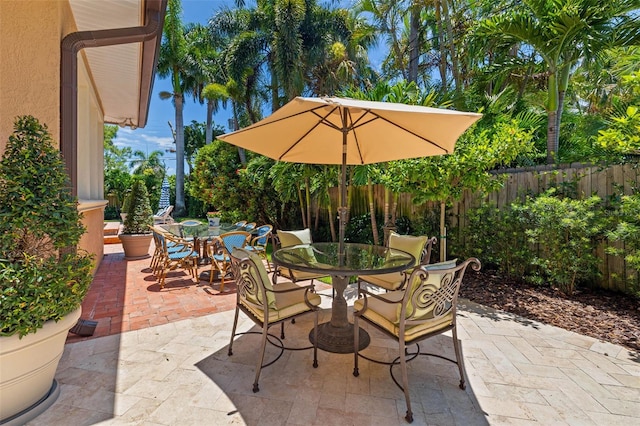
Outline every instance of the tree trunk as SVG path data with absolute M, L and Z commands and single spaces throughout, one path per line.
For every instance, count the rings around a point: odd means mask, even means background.
M 309 178 L 305 176 L 305 195 L 306 205 L 307 223 L 309 228 L 311 229 L 311 222 L 312 224 L 311 215 L 311 204 L 310 185 Z
M 329 194 L 329 190 L 327 187 L 327 192 L 328 206 L 327 206 L 329 218 L 329 223 L 332 241 L 332 242 L 336 242 L 337 241 L 335 225 L 335 214 L 333 210 L 330 193 Z
M 378 233 L 375 208 L 374 197 L 373 185 L 370 177 L 368 177 L 367 188 L 368 194 L 370 215 L 374 245 L 379 245 L 379 237 Z
M 234 100 L 232 103 L 233 117 L 233 126 L 232 131 L 237 131 L 239 128 L 238 123 L 238 119 L 237 104 Z M 246 167 L 246 156 L 244 148 L 238 147 L 238 151 L 239 159 L 242 165 Z
M 438 45 L 440 56 L 440 60 L 438 65 L 439 69 L 442 86 L 446 92 L 447 82 L 447 73 L 446 69 L 447 65 L 447 55 L 445 47 L 444 34 L 441 9 L 442 10 L 441 0 L 435 0 L 435 9 L 436 27 L 437 33 Z
M 176 199 L 174 211 L 176 216 L 184 216 L 186 211 L 184 192 L 184 180 L 185 176 L 184 169 L 184 134 L 183 111 L 183 93 L 176 93 L 174 96 L 175 109 L 176 131 Z
M 212 143 L 212 134 L 213 133 L 212 128 L 214 104 L 212 100 L 208 100 L 207 103 L 207 108 L 206 127 L 205 140 L 207 145 Z
M 314 231 L 317 231 L 319 227 L 319 223 L 320 213 L 319 215 L 320 207 L 320 203 L 316 203 L 315 209 L 314 210 L 315 216 L 314 227 Z
M 554 67 L 550 67 L 550 72 L 548 82 L 548 102 L 547 109 L 548 113 L 547 136 L 547 164 L 553 164 L 557 155 L 558 147 L 558 133 L 557 122 L 558 100 L 558 91 L 557 72 Z
M 454 38 L 450 17 L 449 15 L 448 0 L 441 0 L 442 10 L 442 17 L 445 25 L 447 36 L 447 51 L 448 49 L 451 63 L 452 72 L 455 84 L 455 93 L 460 94 L 463 88 L 463 84 L 459 65 L 457 52 L 455 51 Z M 462 99 L 458 95 L 457 99 Z
M 302 191 L 299 186 L 298 188 L 298 192 L 300 208 L 301 216 L 302 220 L 303 228 L 307 228 L 306 222 L 306 218 L 304 204 L 304 198 L 302 192 Z
M 409 54 L 408 81 L 412 81 L 417 83 L 419 54 L 419 36 L 420 14 L 421 10 L 417 2 L 411 6 L 410 27 Z
M 446 261 L 447 248 L 446 233 L 446 229 L 445 216 L 446 206 L 444 202 L 441 202 L 440 205 L 440 262 Z

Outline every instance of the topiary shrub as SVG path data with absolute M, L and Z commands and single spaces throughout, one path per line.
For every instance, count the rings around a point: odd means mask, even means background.
M 145 183 L 141 180 L 135 180 L 128 195 L 129 199 L 128 209 L 123 212 L 127 214 L 123 226 L 123 234 L 127 235 L 140 234 L 151 234 L 150 227 L 153 223 L 153 212 L 151 209 L 148 192 Z
M 76 200 L 71 194 L 67 175 L 59 151 L 54 148 L 47 127 L 31 116 L 21 116 L 14 121 L 14 133 L 10 136 L 0 164 L 0 319 L 0 335 L 9 336 L 17 333 L 20 337 L 37 331 L 48 320 L 58 320 L 79 307 L 92 281 L 92 257 L 86 253 L 77 251 L 76 247 L 85 230 L 81 223 Z

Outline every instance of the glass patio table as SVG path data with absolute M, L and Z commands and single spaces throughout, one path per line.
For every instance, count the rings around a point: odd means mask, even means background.
M 207 247 L 211 240 L 225 233 L 233 231 L 244 231 L 252 233 L 256 230 L 247 231 L 241 227 L 237 228 L 234 224 L 228 223 L 220 223 L 220 225 L 211 227 L 208 224 L 193 220 L 184 222 L 160 225 L 164 229 L 173 234 L 182 238 L 193 238 L 194 249 L 198 254 L 200 259 L 199 264 L 206 264 L 210 263 Z M 203 271 L 202 275 L 207 275 L 205 279 L 208 279 L 208 271 Z
M 302 271 L 325 274 L 331 276 L 332 284 L 335 290 L 335 296 L 332 303 L 331 320 L 318 326 L 318 348 L 335 353 L 352 353 L 354 349 L 354 335 L 353 324 L 348 321 L 347 314 L 347 305 L 344 292 L 349 282 L 349 277 L 363 274 L 399 272 L 411 267 L 416 261 L 413 255 L 406 252 L 386 247 L 363 244 L 344 243 L 342 255 L 340 253 L 340 243 L 314 243 L 306 245 L 298 245 L 279 249 L 273 253 L 272 258 L 274 265 Z M 370 341 L 369 334 L 360 328 L 359 333 L 359 348 L 363 349 L 367 347 Z M 308 336 L 313 343 L 313 329 Z

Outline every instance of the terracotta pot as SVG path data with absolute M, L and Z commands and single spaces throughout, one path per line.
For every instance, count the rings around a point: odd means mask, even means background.
M 0 423 L 17 424 L 23 424 L 40 414 L 54 403 L 60 393 L 54 378 L 58 364 L 63 352 L 68 332 L 77 322 L 81 314 L 81 306 L 57 322 L 49 321 L 35 333 L 29 334 L 21 338 L 16 335 L 0 338 L 0 402 Z
M 142 259 L 150 256 L 149 254 L 149 250 L 152 237 L 152 234 L 120 234 L 119 237 L 122 243 L 125 255 L 125 259 L 130 260 Z

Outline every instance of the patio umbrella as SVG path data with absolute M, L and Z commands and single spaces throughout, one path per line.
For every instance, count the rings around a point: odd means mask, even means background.
M 342 253 L 346 223 L 346 175 L 347 165 L 359 165 L 403 159 L 439 155 L 451 153 L 459 136 L 470 126 L 480 118 L 481 114 L 394 103 L 369 101 L 332 97 L 309 98 L 297 97 L 268 117 L 248 127 L 217 137 L 226 142 L 281 161 L 314 164 L 337 164 L 342 166 L 340 187 L 342 204 L 340 208 L 339 244 Z
M 170 186 L 167 177 L 165 176 L 162 183 L 161 188 L 161 192 L 159 202 L 159 209 L 164 209 L 170 205 Z

